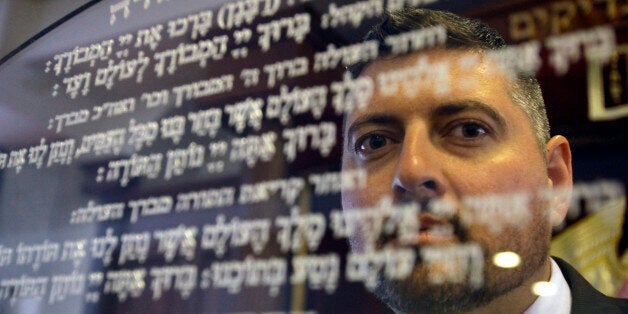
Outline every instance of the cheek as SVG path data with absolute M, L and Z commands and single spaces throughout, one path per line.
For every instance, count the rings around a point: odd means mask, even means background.
M 342 192 L 342 204 L 344 209 L 358 208 L 375 206 L 383 198 L 387 196 L 392 196 L 391 186 L 392 178 L 381 173 L 376 174 L 368 173 L 366 185 L 363 189 L 356 189 Z
M 508 192 L 525 191 L 530 193 L 534 193 L 544 186 L 547 181 L 546 172 L 543 161 L 540 156 L 533 156 L 529 153 L 512 150 L 492 157 L 489 162 L 481 162 L 472 167 L 474 173 L 467 174 L 467 177 L 471 179 L 469 183 L 474 190 L 470 194 L 506 193 Z
M 366 171 L 367 178 L 365 187 L 361 189 L 346 190 L 342 192 L 341 196 L 343 209 L 370 207 L 377 205 L 382 198 L 387 197 L 392 197 L 392 183 L 394 179 L 394 163 L 387 163 L 374 168 L 364 167 L 362 170 Z M 343 165 L 343 170 L 347 170 L 360 169 L 360 167 L 356 165 L 351 161 L 344 160 Z

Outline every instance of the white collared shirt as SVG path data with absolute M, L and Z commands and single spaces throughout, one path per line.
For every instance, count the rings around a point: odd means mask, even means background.
M 569 314 L 571 309 L 571 294 L 570 289 L 560 269 L 554 260 L 550 258 L 551 264 L 551 273 L 549 282 L 545 283 L 547 286 L 548 295 L 540 295 L 535 301 L 524 313 L 527 314 L 542 314 L 546 313 L 565 314 Z

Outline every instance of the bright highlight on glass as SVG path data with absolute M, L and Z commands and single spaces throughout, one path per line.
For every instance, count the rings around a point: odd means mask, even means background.
M 558 287 L 553 283 L 545 281 L 541 281 L 534 283 L 532 286 L 532 292 L 537 295 L 540 296 L 551 296 L 556 294 L 558 289 Z
M 509 251 L 504 251 L 506 252 L 500 252 L 494 255 L 493 258 L 493 262 L 496 266 L 504 268 L 512 268 L 516 267 L 520 264 L 521 260 L 519 255 L 517 253 Z

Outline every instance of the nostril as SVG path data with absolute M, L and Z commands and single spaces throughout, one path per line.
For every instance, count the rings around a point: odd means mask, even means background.
M 429 189 L 434 190 L 436 189 L 436 185 L 435 181 L 431 180 L 427 180 L 429 181 L 425 181 L 422 185 L 426 188 Z

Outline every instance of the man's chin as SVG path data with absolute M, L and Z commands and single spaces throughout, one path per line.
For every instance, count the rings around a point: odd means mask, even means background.
M 378 298 L 397 313 L 447 313 L 467 311 L 486 305 L 495 299 L 520 285 L 524 279 L 516 275 L 510 280 L 503 280 L 498 283 L 494 282 L 486 282 L 480 286 L 471 284 L 468 280 L 458 283 L 445 282 L 441 283 L 431 283 L 430 274 L 434 269 L 420 264 L 415 266 L 415 270 L 410 278 L 395 281 L 385 280 L 381 281 L 375 291 Z
M 465 309 L 471 309 L 491 301 L 484 296 L 481 288 L 473 288 L 466 284 L 454 284 L 450 283 L 436 284 L 432 284 L 428 283 L 428 277 L 422 271 L 416 270 L 412 277 L 405 280 L 389 281 L 382 281 L 375 292 L 379 299 L 396 312 L 401 313 L 435 313 L 456 312 Z

